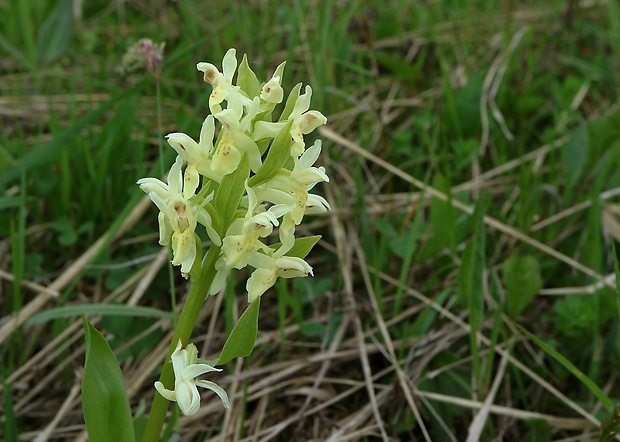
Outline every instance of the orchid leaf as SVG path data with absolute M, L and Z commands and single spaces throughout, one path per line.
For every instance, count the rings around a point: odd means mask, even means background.
M 104 337 L 83 317 L 86 342 L 86 355 L 84 371 L 82 382 L 82 399 L 83 411 L 90 442 L 135 442 L 133 421 L 123 376 L 117 361 L 110 347 Z

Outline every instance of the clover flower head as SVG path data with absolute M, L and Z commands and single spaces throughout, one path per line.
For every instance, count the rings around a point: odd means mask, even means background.
M 165 41 L 159 44 L 154 43 L 151 39 L 146 38 L 142 38 L 128 49 L 121 59 L 120 73 L 127 75 L 143 69 L 147 70 L 158 82 L 160 76 L 164 58 Z
M 188 344 L 184 350 L 180 339 L 171 357 L 175 378 L 175 385 L 174 390 L 166 389 L 162 383 L 158 381 L 154 384 L 157 391 L 165 398 L 170 401 L 176 401 L 183 414 L 187 416 L 195 414 L 199 410 L 201 397 L 197 387 L 199 386 L 214 391 L 220 398 L 225 408 L 230 408 L 230 404 L 227 393 L 223 389 L 213 382 L 202 380 L 196 380 L 195 378 L 203 374 L 222 370 L 213 367 L 207 364 L 197 363 L 197 347 L 193 344 Z

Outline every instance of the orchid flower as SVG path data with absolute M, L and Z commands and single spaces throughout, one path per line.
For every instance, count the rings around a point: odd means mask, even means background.
M 223 73 L 220 72 L 213 64 L 209 63 L 201 62 L 197 64 L 197 69 L 203 72 L 204 76 L 204 81 L 212 85 L 213 89 L 209 99 L 209 107 L 212 114 L 214 115 L 222 111 L 221 103 L 225 100 L 227 101 L 228 109 L 233 109 L 240 115 L 243 111 L 243 106 L 248 106 L 251 100 L 240 92 L 240 86 L 233 86 L 233 77 L 237 67 L 236 50 L 231 48 L 226 53 L 222 61 Z
M 206 227 L 208 235 L 215 244 L 221 243 L 219 236 L 212 226 L 211 217 L 203 205 L 194 204 L 189 200 L 194 197 L 198 182 L 191 180 L 184 181 L 182 170 L 183 160 L 179 155 L 171 168 L 168 178 L 168 185 L 155 178 L 145 178 L 138 180 L 137 184 L 147 194 L 160 210 L 158 217 L 160 234 L 159 243 L 165 245 L 172 244 L 173 256 L 172 265 L 180 265 L 183 276 L 187 278 L 197 256 L 195 233 L 198 220 Z
M 215 123 L 213 115 L 208 115 L 202 124 L 199 141 L 198 143 L 184 133 L 172 133 L 165 136 L 170 145 L 187 164 L 185 171 L 185 180 L 193 185 L 198 183 L 199 175 L 202 175 L 220 182 L 222 177 L 213 173 L 211 169 L 211 156 L 214 149 L 213 142 L 215 130 Z
M 266 102 L 275 104 L 280 103 L 283 99 L 284 93 L 283 89 L 280 84 L 281 80 L 280 76 L 274 76 L 271 80 L 264 84 L 261 90 L 260 98 Z
M 329 204 L 323 197 L 307 192 L 319 182 L 328 182 L 329 178 L 322 167 L 317 168 L 312 166 L 317 160 L 321 150 L 321 143 L 318 139 L 313 145 L 304 152 L 300 158 L 294 160 L 294 166 L 292 171 L 283 170 L 278 173 L 269 181 L 258 188 L 256 193 L 260 199 L 276 204 L 292 206 L 291 216 L 296 225 L 300 224 L 305 213 L 322 213 L 330 208 Z
M 243 153 L 247 154 L 251 169 L 256 172 L 262 164 L 260 152 L 256 142 L 249 137 L 246 132 L 250 126 L 252 120 L 259 109 L 259 99 L 255 98 L 251 103 L 249 109 L 250 113 L 243 117 L 233 109 L 226 109 L 215 115 L 215 118 L 222 123 L 222 133 L 213 154 L 211 167 L 214 173 L 223 175 L 227 175 L 236 169 L 240 162 Z
M 279 256 L 278 251 L 273 254 L 268 255 L 257 252 L 252 254 L 248 257 L 248 263 L 256 269 L 246 283 L 246 289 L 248 293 L 248 302 L 251 303 L 256 299 L 264 294 L 268 289 L 274 285 L 278 277 L 288 278 L 303 277 L 307 276 L 308 274 L 313 275 L 312 267 L 308 263 L 299 257 Z
M 299 156 L 304 152 L 305 146 L 303 135 L 310 133 L 318 127 L 326 123 L 327 119 L 321 112 L 313 110 L 308 111 L 312 94 L 312 88 L 308 85 L 305 90 L 305 93 L 299 96 L 290 115 L 286 121 L 275 122 L 259 121 L 256 123 L 252 138 L 257 141 L 266 138 L 275 138 L 281 129 L 291 120 L 293 121 L 290 132 L 293 142 L 291 149 L 291 154 L 294 158 Z
M 167 390 L 162 383 L 158 381 L 154 384 L 157 391 L 165 398 L 170 401 L 176 401 L 183 414 L 187 416 L 193 415 L 199 410 L 201 397 L 197 387 L 199 386 L 214 391 L 220 398 L 225 408 L 230 408 L 230 404 L 227 393 L 223 389 L 213 382 L 202 380 L 196 380 L 195 378 L 203 374 L 222 370 L 213 367 L 207 364 L 197 363 L 197 347 L 193 344 L 188 344 L 186 348 L 182 350 L 182 344 L 180 339 L 171 357 L 175 378 L 175 385 L 174 390 Z
M 277 218 L 283 216 L 289 208 L 284 205 L 274 205 L 267 210 L 259 211 L 258 203 L 255 192 L 247 185 L 247 179 L 245 185 L 248 201 L 248 209 L 244 218 L 239 218 L 232 223 L 223 242 L 222 248 L 223 254 L 223 259 L 228 267 L 240 269 L 247 265 L 247 259 L 249 255 L 261 249 L 269 248 L 258 239 L 270 235 L 274 227 L 279 225 Z

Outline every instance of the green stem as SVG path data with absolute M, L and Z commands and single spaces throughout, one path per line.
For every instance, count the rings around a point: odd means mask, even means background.
M 167 388 L 172 390 L 174 383 L 174 375 L 170 357 L 180 339 L 185 347 L 193 330 L 207 295 L 209 289 L 216 275 L 215 264 L 220 253 L 221 248 L 211 245 L 201 267 L 198 279 L 192 278 L 190 291 L 174 331 L 159 380 Z M 142 440 L 144 442 L 158 442 L 168 409 L 169 401 L 156 392 Z
M 160 170 L 161 176 L 165 176 L 164 161 L 163 156 L 163 136 L 161 104 L 161 91 L 159 77 L 156 80 L 156 101 L 157 115 L 158 137 L 158 150 L 159 156 Z
M 157 132 L 158 148 L 160 171 L 160 176 L 165 178 L 163 143 L 163 133 L 162 116 L 160 76 L 155 74 L 156 94 L 157 124 Z M 174 280 L 174 269 L 169 260 L 168 263 L 168 269 L 170 285 L 171 310 L 176 312 L 176 296 Z M 168 252 L 172 254 L 172 250 L 170 248 Z M 176 327 L 176 319 L 173 325 Z

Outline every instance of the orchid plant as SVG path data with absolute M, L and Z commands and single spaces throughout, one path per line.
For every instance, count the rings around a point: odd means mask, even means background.
M 249 354 L 255 344 L 260 300 L 279 278 L 305 277 L 314 273 L 305 258 L 318 240 L 319 236 L 297 237 L 296 230 L 306 215 L 325 212 L 331 207 L 324 198 L 311 192 L 316 184 L 330 181 L 324 168 L 314 166 L 321 152 L 321 140 L 307 148 L 303 137 L 327 122 L 324 115 L 310 108 L 312 88 L 299 84 L 292 89 L 281 110 L 275 111 L 285 96 L 281 83 L 285 62 L 278 66 L 270 80 L 261 84 L 249 66 L 246 57 L 238 65 L 235 48 L 224 55 L 221 72 L 213 64 L 202 62 L 196 66 L 212 89 L 209 99 L 209 113 L 204 120 L 197 141 L 185 133 L 171 133 L 165 138 L 178 155 L 169 172 L 166 183 L 154 178 L 141 178 L 137 183 L 159 209 L 159 244 L 171 248 L 173 266 L 180 266 L 181 275 L 190 281 L 190 290 L 175 329 L 159 380 L 155 384 L 156 392 L 142 441 L 158 441 L 170 401 L 175 401 L 184 415 L 196 414 L 200 406 L 199 386 L 216 392 L 225 407 L 230 407 L 228 394 L 214 382 L 195 379 L 203 374 L 222 371 L 214 367 Z M 222 290 L 233 271 L 247 266 L 254 268 L 245 286 L 249 305 L 233 329 L 217 360 L 211 365 L 199 359 L 197 349 L 189 340 L 200 311 L 206 299 Z M 277 228 L 277 243 L 271 240 Z M 89 428 L 89 417 L 85 407 L 86 422 Z M 208 244 L 204 254 L 203 241 Z

